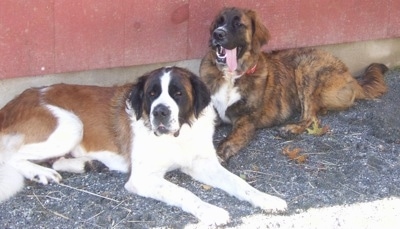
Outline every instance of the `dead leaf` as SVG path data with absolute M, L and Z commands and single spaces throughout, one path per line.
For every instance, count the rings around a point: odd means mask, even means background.
M 299 152 L 302 150 L 299 148 L 290 149 L 290 147 L 288 146 L 284 148 L 283 149 L 282 153 L 288 157 L 288 158 L 292 160 L 296 158 L 297 156 L 298 158 Z
M 244 180 L 248 179 L 247 178 L 247 176 L 246 175 L 242 173 L 243 174 L 239 174 L 239 177 L 243 179 Z
M 297 157 L 294 159 L 297 163 L 301 164 L 305 163 L 308 157 L 309 156 L 304 154 L 302 155 L 301 155 Z
M 321 136 L 328 132 L 329 130 L 329 126 L 322 126 L 321 128 L 319 121 L 315 119 L 314 119 L 312 124 L 311 127 L 306 129 L 307 133 L 311 135 L 320 136 Z
M 260 169 L 257 165 L 253 165 L 251 166 L 253 171 L 259 171 Z
M 212 189 L 212 186 L 207 185 L 205 184 L 201 184 L 201 188 L 204 190 L 208 191 L 208 190 Z
M 291 160 L 295 161 L 297 163 L 301 164 L 305 163 L 308 157 L 308 155 L 302 154 L 300 154 L 301 150 L 300 148 L 289 149 L 291 148 L 288 146 L 284 148 L 283 147 L 282 154 L 286 156 Z

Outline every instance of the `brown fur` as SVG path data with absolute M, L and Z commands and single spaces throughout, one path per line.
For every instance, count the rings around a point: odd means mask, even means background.
M 368 67 L 363 76 L 357 79 L 352 76 L 344 63 L 325 51 L 307 48 L 287 50 L 268 53 L 261 51 L 261 46 L 267 43 L 269 38 L 269 33 L 253 10 L 233 8 L 228 8 L 222 10 L 217 16 L 211 26 L 210 50 L 203 59 L 200 68 L 200 76 L 209 88 L 213 96 L 217 94 L 223 84 L 229 81 L 230 75 L 240 75 L 231 86 L 237 88 L 241 98 L 226 109 L 226 114 L 233 126 L 232 131 L 218 147 L 218 153 L 224 160 L 234 155 L 248 143 L 254 135 L 256 129 L 278 125 L 283 123 L 297 111 L 302 112 L 298 123 L 285 125 L 281 129 L 283 133 L 301 134 L 314 120 L 318 121 L 317 114 L 330 110 L 343 110 L 353 105 L 355 99 L 372 99 L 384 94 L 387 90 L 384 80 L 384 73 L 388 68 L 382 64 L 372 64 Z M 227 25 L 227 33 L 235 34 L 242 37 L 237 43 L 245 43 L 243 54 L 238 57 L 238 66 L 235 72 L 228 72 L 226 66 L 216 61 L 216 48 L 213 42 L 214 30 L 223 25 L 222 21 Z M 240 18 L 241 27 L 228 26 L 235 18 Z M 247 73 L 255 64 L 256 68 L 255 73 Z
M 132 86 L 131 84 L 117 87 L 102 87 L 61 84 L 57 84 L 46 88 L 32 88 L 25 91 L 0 110 L 0 130 L 2 134 L 12 134 L 16 133 L 25 135 L 24 144 L 44 141 L 54 130 L 56 126 L 56 119 L 45 107 L 38 105 L 42 102 L 60 107 L 64 109 L 73 111 L 85 124 L 82 145 L 88 152 L 106 150 L 113 152 L 119 152 L 127 158 L 129 158 L 130 149 L 126 149 L 126 145 L 118 145 L 113 135 L 119 138 L 125 138 L 123 143 L 131 141 L 128 116 L 120 115 L 125 113 L 125 101 Z M 40 92 L 42 89 L 46 91 L 44 94 Z
M 113 139 L 116 136 L 128 134 L 119 128 L 127 126 L 129 127 L 129 121 L 127 116 L 122 116 L 125 112 L 125 102 L 128 91 L 133 85 L 114 87 L 107 87 L 87 86 L 83 87 L 78 85 L 70 85 L 62 84 L 60 85 L 53 85 L 50 90 L 47 91 L 45 102 L 68 110 L 72 110 L 85 124 L 82 145 L 88 152 L 93 151 L 107 150 L 107 151 L 124 153 L 128 155 L 130 151 L 120 151 L 119 147 Z M 113 118 L 124 118 L 126 122 L 122 125 L 116 126 L 112 123 Z M 113 135 L 115 131 L 118 131 L 118 134 Z M 125 142 L 129 142 L 129 136 Z M 113 113 L 109 113 L 111 109 Z M 118 130 L 114 130 L 116 127 Z
M 52 116 L 48 110 L 40 106 L 39 99 L 40 96 L 37 90 L 33 89 L 29 89 L 25 91 L 19 97 L 19 99 L 15 98 L 3 107 L 0 111 L 0 132 L 5 134 L 22 133 L 37 133 L 34 135 L 29 135 L 24 138 L 25 142 L 28 143 L 37 142 L 46 140 L 48 136 L 54 129 L 56 125 L 56 119 Z M 26 108 L 30 110 L 30 112 L 25 112 Z M 40 117 L 47 117 L 44 119 Z

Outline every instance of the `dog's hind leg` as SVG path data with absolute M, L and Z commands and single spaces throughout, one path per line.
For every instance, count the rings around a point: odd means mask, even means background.
M 356 87 L 360 87 L 359 86 L 356 81 L 352 79 L 350 75 L 349 76 L 348 81 L 339 82 L 342 84 L 336 83 L 336 88 L 332 87 L 325 87 L 325 89 L 321 92 L 321 96 L 320 100 L 323 107 L 327 110 L 343 110 L 348 108 L 354 104 L 354 102 L 356 95 Z
M 301 133 L 314 122 L 319 123 L 318 114 L 330 110 L 342 110 L 351 106 L 354 102 L 356 94 L 356 87 L 360 87 L 347 70 L 342 72 L 333 67 L 326 67 L 326 69 L 313 66 L 311 62 L 309 66 L 299 65 L 298 69 L 295 70 L 295 77 L 301 111 L 301 116 L 298 123 L 287 125 L 280 129 L 287 133 L 299 134 Z
M 316 78 L 315 73 L 311 70 L 307 68 L 303 68 L 299 67 L 299 68 L 295 70 L 295 76 L 296 84 L 301 111 L 301 116 L 299 122 L 294 124 L 290 124 L 283 126 L 280 130 L 285 133 L 298 134 L 304 132 L 306 128 L 310 126 L 314 122 L 319 122 L 317 115 L 319 111 L 323 109 L 320 102 L 320 95 L 321 91 L 320 86 L 318 83 L 320 81 L 313 80 Z
M 107 151 L 87 152 L 83 148 L 79 146 L 74 149 L 71 153 L 72 158 L 61 157 L 56 161 L 52 164 L 53 169 L 59 171 L 63 171 L 77 173 L 83 173 L 89 171 L 104 169 L 104 168 L 125 173 L 129 171 L 129 164 L 125 158 L 121 156 L 114 152 Z
M 51 180 L 57 182 L 61 180 L 61 176 L 53 169 L 47 168 L 34 163 L 54 158 L 60 157 L 68 153 L 75 148 L 81 142 L 83 135 L 83 125 L 79 118 L 71 112 L 55 106 L 49 105 L 46 106 L 49 110 L 57 119 L 57 124 L 56 128 L 48 138 L 44 142 L 31 143 L 22 145 L 17 152 L 11 155 L 7 163 L 12 166 L 25 177 L 39 182 L 45 184 L 46 184 Z
M 90 158 L 86 157 L 69 158 L 61 157 L 52 164 L 52 167 L 54 170 L 61 171 L 76 173 L 84 173 L 86 164 L 87 163 L 92 160 Z

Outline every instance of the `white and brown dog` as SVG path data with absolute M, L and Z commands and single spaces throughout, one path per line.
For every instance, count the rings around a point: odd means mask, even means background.
M 84 172 L 85 163 L 95 160 L 100 161 L 111 169 L 123 172 L 131 171 L 131 176 L 125 185 L 126 189 L 141 196 L 153 198 L 181 208 L 208 224 L 226 224 L 229 220 L 229 213 L 223 209 L 204 202 L 189 191 L 165 180 L 164 176 L 167 171 L 178 169 L 201 182 L 221 189 L 238 198 L 270 212 L 284 211 L 287 203 L 281 199 L 256 190 L 239 177 L 229 172 L 219 164 L 213 143 L 215 113 L 210 102 L 210 95 L 206 87 L 197 76 L 187 70 L 176 67 L 169 67 L 155 70 L 139 78 L 137 83 L 111 87 L 84 86 L 60 84 L 46 87 L 28 89 L 0 110 L 0 201 L 7 199 L 23 188 L 24 177 L 45 184 L 51 181 L 58 182 L 62 179 L 57 171 Z M 51 168 L 44 167 L 37 163 L 51 159 L 56 159 Z

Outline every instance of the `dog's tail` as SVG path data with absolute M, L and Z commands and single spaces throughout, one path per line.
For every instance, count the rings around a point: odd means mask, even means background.
M 22 174 L 18 172 L 15 168 L 8 163 L 10 157 L 22 146 L 23 142 L 23 135 L 1 135 L 0 138 L 0 203 L 6 200 L 14 195 L 21 190 L 24 186 L 24 178 Z
M 357 91 L 356 95 L 356 99 L 371 99 L 376 98 L 382 95 L 387 92 L 387 88 L 386 84 L 384 80 L 384 75 L 387 70 L 388 72 L 388 68 L 386 65 L 377 63 L 371 63 L 366 69 L 363 75 L 357 78 L 358 84 L 362 87 Z

